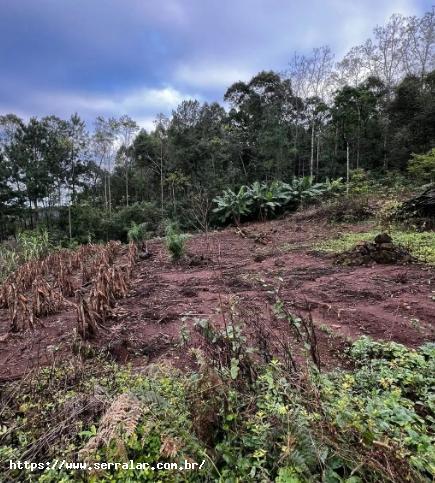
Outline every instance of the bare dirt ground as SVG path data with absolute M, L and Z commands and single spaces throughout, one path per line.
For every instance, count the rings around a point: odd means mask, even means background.
M 193 236 L 187 241 L 188 259 L 177 264 L 170 261 L 162 241 L 156 240 L 149 242 L 150 258 L 138 262 L 129 297 L 119 300 L 109 325 L 91 344 L 98 350 L 103 349 L 119 362 L 130 362 L 139 368 L 151 362 L 167 361 L 181 368 L 191 366 L 192 360 L 187 349 L 180 344 L 180 331 L 183 326 L 191 329 L 195 319 L 208 319 L 218 325 L 224 324 L 222 313 L 230 303 L 235 304 L 241 320 L 245 319 L 248 334 L 252 321 L 260 321 L 277 343 L 289 332 L 284 322 L 277 322 L 270 313 L 275 300 L 271 290 L 280 286 L 279 294 L 292 312 L 303 315 L 310 311 L 315 324 L 322 365 L 327 368 L 343 364 L 344 349 L 350 341 L 362 335 L 368 335 L 376 339 L 392 340 L 414 347 L 434 338 L 435 320 L 435 268 L 421 264 L 403 265 L 376 265 L 365 267 L 346 267 L 334 265 L 332 257 L 313 251 L 313 244 L 343 232 L 367 230 L 369 225 L 345 225 L 335 226 L 313 222 L 298 222 L 293 216 L 285 219 L 247 225 L 243 228 L 247 237 L 237 234 L 235 228 Z M 73 308 L 63 313 L 46 318 L 35 331 L 22 334 L 8 334 L 10 324 L 6 310 L 0 310 L 0 382 L 19 378 L 30 369 L 67 360 L 77 348 L 77 338 L 73 335 L 77 319 Z M 192 343 L 195 344 L 195 333 L 191 330 Z

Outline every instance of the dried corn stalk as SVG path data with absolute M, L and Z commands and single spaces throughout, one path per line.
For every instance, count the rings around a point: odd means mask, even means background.
M 39 276 L 34 282 L 32 286 L 32 312 L 37 317 L 45 316 L 59 312 L 63 308 L 64 304 L 63 296 L 49 285 L 46 280 Z
M 77 331 L 80 336 L 85 339 L 94 337 L 98 333 L 99 325 L 96 319 L 95 314 L 91 308 L 88 302 L 84 297 L 80 290 L 76 290 L 77 314 Z
M 13 297 L 13 302 L 10 306 L 11 328 L 11 332 L 22 332 L 28 329 L 33 329 L 35 326 L 38 320 L 34 315 L 32 310 L 29 307 L 29 300 L 21 293 L 19 293 L 14 285 L 12 285 Z

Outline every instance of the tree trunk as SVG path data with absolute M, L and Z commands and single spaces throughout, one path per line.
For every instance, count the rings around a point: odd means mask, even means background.
M 317 139 L 316 158 L 316 175 L 318 178 L 319 172 L 319 168 L 320 150 L 320 130 L 317 135 Z
M 349 147 L 349 143 L 350 142 L 346 141 L 346 191 L 347 195 L 349 192 L 350 172 L 350 160 Z
M 361 120 L 361 116 L 360 109 L 358 109 L 358 117 L 357 136 L 357 145 L 356 162 L 356 166 L 357 170 L 359 168 L 360 154 L 360 142 Z
M 315 132 L 314 123 L 314 119 L 312 120 L 311 133 L 311 146 L 310 165 L 310 177 L 313 177 L 314 165 L 314 136 Z
M 126 205 L 128 208 L 129 204 L 129 185 L 128 170 L 128 166 L 127 157 L 126 159 Z
M 71 213 L 71 200 L 68 207 L 68 217 L 69 231 L 69 235 L 70 243 L 72 240 L 72 230 Z

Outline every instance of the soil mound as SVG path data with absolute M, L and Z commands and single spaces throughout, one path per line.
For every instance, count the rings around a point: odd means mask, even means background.
M 364 265 L 368 265 L 373 263 L 384 264 L 400 264 L 413 262 L 415 259 L 404 247 L 394 244 L 391 236 L 386 233 L 381 233 L 375 237 L 373 242 L 361 242 L 350 250 L 336 255 L 335 259 L 335 263 L 345 265 L 357 266 Z

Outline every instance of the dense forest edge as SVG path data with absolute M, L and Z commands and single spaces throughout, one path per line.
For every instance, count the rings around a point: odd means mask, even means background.
M 222 104 L 185 100 L 168 116 L 158 114 L 153 131 L 141 128 L 131 117 L 97 118 L 92 130 L 76 113 L 66 120 L 53 116 L 24 120 L 13 114 L 0 115 L 0 358 L 4 373 L 0 375 L 0 482 L 119 482 L 152 481 L 307 483 L 430 482 L 435 476 L 435 346 L 434 342 L 435 270 L 435 10 L 419 18 L 396 15 L 374 30 L 373 37 L 350 51 L 338 62 L 327 45 L 314 49 L 310 55 L 295 55 L 283 72 L 264 71 L 228 87 Z

